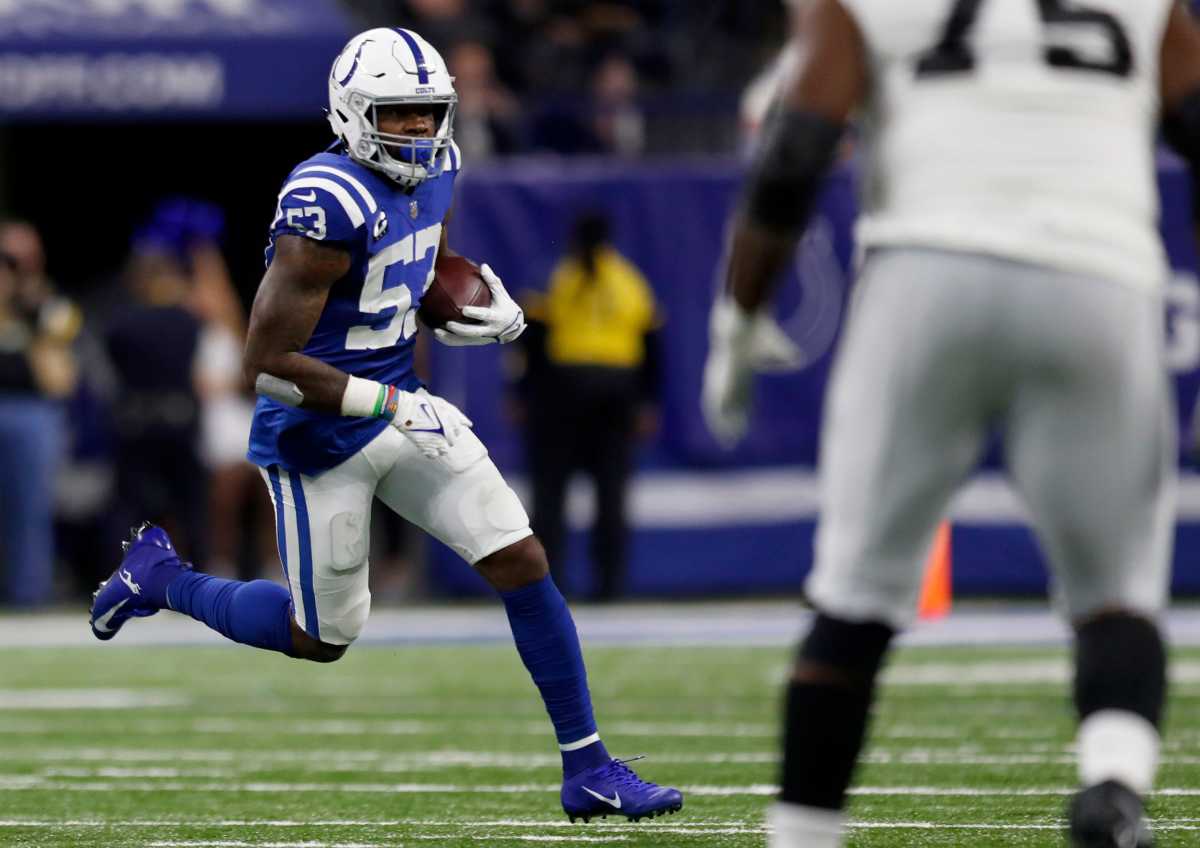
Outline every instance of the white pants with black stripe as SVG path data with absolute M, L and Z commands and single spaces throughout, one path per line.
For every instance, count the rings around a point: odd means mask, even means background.
M 878 250 L 868 257 L 857 287 L 826 400 L 820 462 L 822 505 L 814 568 L 806 594 L 821 611 L 851 621 L 876 620 L 901 629 L 913 620 L 925 562 L 935 529 L 950 500 L 978 462 L 990 433 L 1002 432 L 1008 472 L 1028 508 L 1054 579 L 1057 599 L 1072 620 L 1114 606 L 1155 616 L 1166 601 L 1174 519 L 1176 433 L 1164 348 L 1162 296 L 1118 283 L 984 256 L 919 249 Z
M 517 496 L 505 482 L 477 436 L 465 429 L 446 457 L 431 459 L 422 455 L 408 439 L 390 426 L 358 453 L 334 468 L 314 477 L 274 467 L 262 470 L 276 511 L 278 549 L 292 594 L 297 624 L 313 638 L 329 644 L 346 645 L 358 637 L 369 613 L 368 560 L 371 505 L 375 496 L 396 513 L 446 544 L 471 564 L 530 535 L 529 520 Z

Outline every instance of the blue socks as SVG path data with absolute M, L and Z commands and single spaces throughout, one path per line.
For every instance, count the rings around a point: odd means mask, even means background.
M 538 582 L 511 592 L 501 593 L 518 652 L 540 692 L 556 732 L 566 777 L 608 763 L 611 759 L 597 733 L 580 643 L 566 602 L 549 575 Z M 165 596 L 171 609 L 194 617 L 233 641 L 290 655 L 292 648 L 291 626 L 293 608 L 289 590 L 265 579 L 246 582 L 227 580 L 189 571 L 179 575 L 168 585 Z
M 293 615 L 292 601 L 288 589 L 266 579 L 248 582 L 234 581 L 189 571 L 175 578 L 166 589 L 166 599 L 170 608 L 195 618 L 233 641 L 290 655 L 292 648 L 291 622 Z
M 564 599 L 549 575 L 540 581 L 513 591 L 500 593 L 507 613 L 517 649 L 542 697 L 555 729 L 562 756 L 565 777 L 570 777 L 584 770 L 608 763 L 611 758 L 599 738 L 592 708 L 580 643 L 572 617 Z

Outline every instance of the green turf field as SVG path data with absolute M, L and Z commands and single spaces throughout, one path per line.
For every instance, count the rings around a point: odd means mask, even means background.
M 538 844 L 737 848 L 764 845 L 763 814 L 775 773 L 776 699 L 789 651 L 779 649 L 598 647 L 587 651 L 601 725 L 609 747 L 618 755 L 646 754 L 643 775 L 680 786 L 688 794 L 682 814 L 635 825 L 617 819 L 569 826 L 557 803 L 558 759 L 543 711 L 511 646 L 359 647 L 334 666 L 311 665 L 235 647 L 148 649 L 114 647 L 6 649 L 0 656 L 0 846 L 281 846 L 503 846 Z M 1064 796 L 1073 780 L 1064 652 L 1053 650 L 910 649 L 897 655 L 852 806 L 853 846 L 1057 846 Z M 1200 845 L 1200 651 L 1181 652 L 1160 793 L 1153 801 L 1162 846 Z

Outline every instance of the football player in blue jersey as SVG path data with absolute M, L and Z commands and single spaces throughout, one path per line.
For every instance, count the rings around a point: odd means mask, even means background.
M 275 506 L 279 552 L 289 588 L 267 581 L 231 581 L 197 573 L 180 558 L 162 529 L 147 525 L 135 531 L 119 568 L 94 596 L 90 623 L 97 638 L 110 640 L 130 617 L 151 615 L 164 608 L 190 615 L 235 641 L 318 662 L 337 661 L 359 634 L 369 612 L 368 561 L 370 508 L 375 497 L 458 552 L 497 590 L 505 606 L 518 650 L 542 696 L 556 732 L 564 769 L 562 805 L 572 820 L 614 813 L 635 820 L 681 809 L 681 792 L 643 781 L 623 762 L 608 755 L 596 728 L 577 631 L 524 510 L 458 408 L 424 389 L 411 368 L 418 302 L 434 276 L 435 257 L 447 251 L 445 225 L 461 158 L 451 136 L 457 96 L 444 60 L 430 44 L 410 30 L 372 29 L 353 38 L 333 63 L 329 83 L 329 119 L 339 143 L 296 167 L 284 183 L 271 227 L 266 269 L 251 314 L 244 364 L 259 393 L 248 457 L 260 467 Z M 480 272 L 492 294 L 491 306 L 463 308 L 473 323 L 450 323 L 435 336 L 450 346 L 513 342 L 525 328 L 524 315 L 487 264 Z

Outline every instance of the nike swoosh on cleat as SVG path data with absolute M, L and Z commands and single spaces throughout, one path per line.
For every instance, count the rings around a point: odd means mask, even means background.
M 136 595 L 140 595 L 140 585 L 133 581 L 131 572 L 125 569 L 119 569 L 118 575 L 123 583 Z
M 617 809 L 622 808 L 622 802 L 618 792 L 614 792 L 614 796 L 611 799 L 601 794 L 596 792 L 583 785 L 582 789 L 590 795 L 599 800 L 604 802 Z
M 93 627 L 98 631 L 104 633 L 115 632 L 107 625 L 112 618 L 120 609 L 124 605 L 129 601 L 129 598 L 125 598 L 115 605 L 105 614 L 93 622 Z

